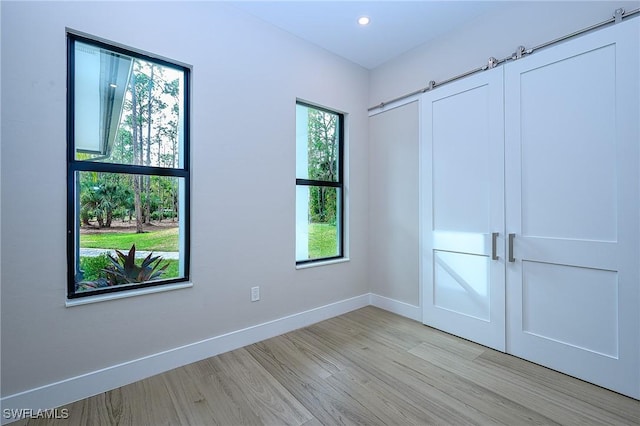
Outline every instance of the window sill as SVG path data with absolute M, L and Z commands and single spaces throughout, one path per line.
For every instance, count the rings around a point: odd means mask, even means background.
M 351 260 L 347 257 L 342 258 L 323 261 L 312 262 L 301 264 L 296 264 L 296 269 L 306 269 L 321 266 L 336 264 L 349 262 Z
M 149 294 L 176 290 L 180 289 L 193 287 L 193 282 L 185 282 L 183 283 L 170 284 L 133 290 L 103 294 L 75 299 L 67 299 L 65 303 L 65 307 L 70 307 L 103 302 L 113 300 L 126 298 Z

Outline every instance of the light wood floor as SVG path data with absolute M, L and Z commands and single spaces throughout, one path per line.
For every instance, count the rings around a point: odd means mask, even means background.
M 115 425 L 318 425 L 354 424 L 367 425 L 494 425 L 562 424 L 573 425 L 640 425 L 640 402 L 550 370 L 458 338 L 373 307 L 367 307 L 330 320 L 196 363 L 90 398 L 68 405 L 70 419 L 63 421 L 40 420 L 22 421 L 14 424 Z

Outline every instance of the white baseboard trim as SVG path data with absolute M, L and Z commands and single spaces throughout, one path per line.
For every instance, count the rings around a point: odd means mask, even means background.
M 422 313 L 420 307 L 393 299 L 371 293 L 370 296 L 370 304 L 374 306 L 419 322 L 422 322 Z
M 6 410 L 38 410 L 54 408 L 114 389 L 197 361 L 239 348 L 304 327 L 372 304 L 370 294 L 365 294 L 292 315 L 169 350 L 120 364 L 1 398 L 0 403 L 2 410 L 2 425 L 18 420 L 17 418 L 5 419 Z

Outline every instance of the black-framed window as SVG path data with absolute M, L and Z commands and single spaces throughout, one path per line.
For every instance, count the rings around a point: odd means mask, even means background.
M 344 115 L 324 108 L 297 101 L 296 109 L 296 264 L 335 259 L 344 257 Z
M 186 66 L 73 33 L 67 32 L 67 217 L 68 299 L 189 281 L 190 214 L 189 117 L 190 69 Z

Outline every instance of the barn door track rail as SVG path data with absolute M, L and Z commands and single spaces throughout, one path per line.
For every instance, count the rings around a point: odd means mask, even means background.
M 501 59 L 496 59 L 494 56 L 489 58 L 487 64 L 439 82 L 431 80 L 426 87 L 371 107 L 367 110 L 370 112 L 378 110 L 382 111 L 385 107 L 426 92 L 443 85 L 466 77 L 479 72 L 494 68 L 507 62 L 518 60 L 525 56 L 533 53 L 538 50 L 548 47 L 572 38 L 614 23 L 620 23 L 624 19 L 640 13 L 640 8 L 628 12 L 621 8 L 615 10 L 613 16 L 606 20 L 587 27 L 528 49 L 523 46 L 518 46 L 513 54 Z

